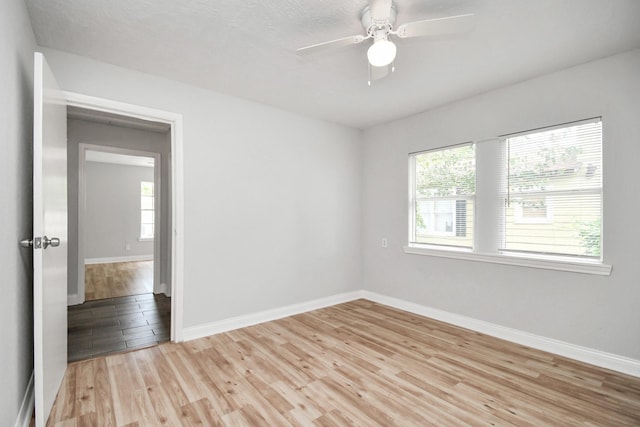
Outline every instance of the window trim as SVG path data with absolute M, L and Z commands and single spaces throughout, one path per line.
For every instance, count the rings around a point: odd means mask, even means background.
M 456 248 L 446 249 L 443 247 L 437 247 L 419 244 L 411 244 L 403 248 L 404 253 L 409 254 L 439 257 L 472 261 L 534 268 L 607 276 L 611 274 L 612 266 L 607 264 L 602 263 L 598 260 L 575 260 L 570 257 L 552 256 L 539 255 L 535 256 L 531 254 L 522 255 L 513 253 L 497 253 L 499 254 L 474 252 L 466 248 Z

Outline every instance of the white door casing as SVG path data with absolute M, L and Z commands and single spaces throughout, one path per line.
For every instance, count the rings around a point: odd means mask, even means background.
M 36 52 L 34 58 L 34 125 L 33 178 L 33 221 L 34 315 L 34 378 L 36 427 L 45 426 L 67 367 L 67 166 L 66 101 L 43 55 Z M 59 238 L 59 245 L 46 247 L 45 236 L 50 239 Z M 40 238 L 42 245 L 37 244 Z
M 183 141 L 183 118 L 180 114 L 132 104 L 70 92 L 64 92 L 67 105 L 80 108 L 168 124 L 171 126 L 170 175 L 170 188 L 171 230 L 171 253 L 170 257 L 171 267 L 171 341 L 180 343 L 183 339 L 183 308 L 184 264 L 184 200 Z

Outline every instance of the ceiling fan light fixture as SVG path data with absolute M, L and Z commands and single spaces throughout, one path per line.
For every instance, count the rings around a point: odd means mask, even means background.
M 369 48 L 367 52 L 367 55 L 369 62 L 372 66 L 381 67 L 386 66 L 393 62 L 396 56 L 396 45 L 385 37 L 376 40 Z

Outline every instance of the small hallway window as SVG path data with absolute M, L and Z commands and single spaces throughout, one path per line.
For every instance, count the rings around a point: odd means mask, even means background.
M 142 181 L 141 184 L 141 205 L 140 228 L 140 239 L 154 239 L 154 182 Z

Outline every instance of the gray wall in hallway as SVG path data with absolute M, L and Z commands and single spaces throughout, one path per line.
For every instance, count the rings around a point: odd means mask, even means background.
M 77 294 L 78 268 L 78 213 L 79 147 L 80 143 L 123 148 L 148 152 L 159 153 L 161 157 L 160 165 L 162 186 L 161 201 L 161 226 L 160 255 L 156 261 L 160 263 L 160 282 L 171 286 L 171 266 L 169 260 L 171 252 L 171 213 L 169 207 L 171 206 L 170 191 L 171 186 L 170 157 L 171 144 L 169 131 L 162 133 L 116 126 L 77 119 L 68 119 L 68 171 L 69 223 L 69 274 L 68 295 Z
M 85 253 L 85 259 L 108 258 L 121 258 L 137 256 L 153 256 L 153 240 L 139 241 L 141 212 L 140 185 L 142 181 L 154 182 L 154 168 L 150 167 L 116 164 L 90 161 L 85 163 Z

